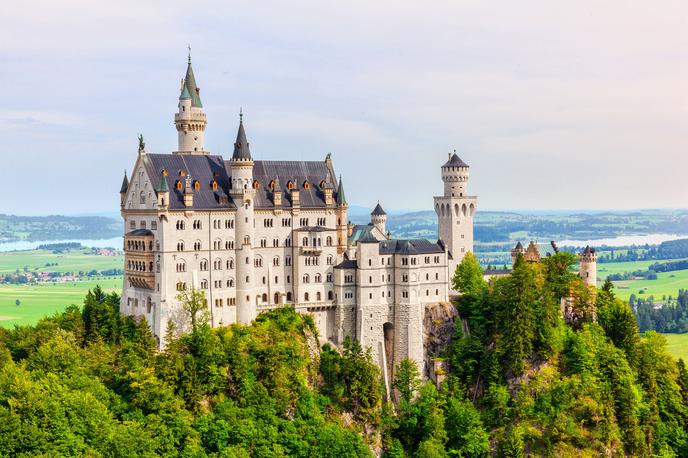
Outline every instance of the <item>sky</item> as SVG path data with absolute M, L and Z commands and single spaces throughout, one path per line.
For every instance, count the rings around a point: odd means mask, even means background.
M 28 1 L 3 3 L 0 33 L 0 88 L 0 170 L 4 184 L 0 213 L 29 215 L 117 212 L 122 174 L 133 167 L 137 153 L 137 133 L 144 134 L 148 152 L 170 152 L 177 148 L 173 119 L 190 44 L 195 74 L 207 117 L 206 148 L 230 158 L 241 108 L 254 159 L 321 160 L 331 151 L 336 171 L 342 175 L 349 204 L 373 207 L 378 200 L 388 210 L 431 210 L 433 196 L 442 193 L 440 167 L 454 149 L 472 168 L 468 191 L 479 196 L 479 209 L 612 209 L 688 207 L 688 2 L 682 1 L 436 1 L 256 2 Z

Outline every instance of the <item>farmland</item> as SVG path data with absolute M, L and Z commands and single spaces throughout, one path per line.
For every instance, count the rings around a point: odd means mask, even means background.
M 667 341 L 667 349 L 673 356 L 677 358 L 681 358 L 688 363 L 688 333 L 683 334 L 663 334 Z

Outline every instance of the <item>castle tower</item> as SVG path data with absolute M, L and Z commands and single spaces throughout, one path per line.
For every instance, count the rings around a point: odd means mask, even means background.
M 587 286 L 596 287 L 597 277 L 597 270 L 596 266 L 597 258 L 597 254 L 594 248 L 587 246 L 579 255 L 580 266 L 579 269 L 579 275 Z
M 337 222 L 336 230 L 337 232 L 337 251 L 339 255 L 346 251 L 348 244 L 348 238 L 350 234 L 348 228 L 347 212 L 348 206 L 345 195 L 342 180 L 340 175 L 338 183 L 338 187 L 335 200 L 337 208 L 336 210 Z
M 435 209 L 438 219 L 438 238 L 444 243 L 449 255 L 448 265 L 449 269 L 449 278 L 453 277 L 456 268 L 466 253 L 473 250 L 473 220 L 477 205 L 477 196 L 467 196 L 467 187 L 469 176 L 469 166 L 454 153 L 449 155 L 449 159 L 441 168 L 442 179 L 444 183 L 444 196 L 434 197 Z
M 121 209 L 124 209 L 125 207 L 129 183 L 127 175 L 126 170 L 125 170 L 123 179 L 120 191 L 121 205 Z
M 381 206 L 379 201 L 374 209 L 371 213 L 371 222 L 374 226 L 376 228 L 384 235 L 386 234 L 386 223 L 387 217 L 386 213 Z
M 178 154 L 209 154 L 205 151 L 204 144 L 204 133 L 207 123 L 205 114 L 203 111 L 200 96 L 200 89 L 197 87 L 191 63 L 191 58 L 189 53 L 188 64 L 186 74 L 181 83 L 181 93 L 179 97 L 178 110 L 174 117 L 175 121 L 175 125 L 178 132 Z
M 237 322 L 241 324 L 249 324 L 257 316 L 257 308 L 254 299 L 254 255 L 253 251 L 254 235 L 254 203 L 255 191 L 253 187 L 253 163 L 243 124 L 243 116 L 240 112 L 240 123 L 234 148 L 232 159 L 230 160 L 231 184 L 230 194 L 237 206 L 236 217 L 236 262 L 237 269 L 236 286 Z
M 511 250 L 512 266 L 515 265 L 517 259 L 519 254 L 525 256 L 526 251 L 521 242 L 519 241 L 512 251 Z

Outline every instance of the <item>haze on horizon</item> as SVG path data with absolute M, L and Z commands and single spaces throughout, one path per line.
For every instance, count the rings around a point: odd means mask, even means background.
M 686 207 L 688 153 L 688 3 L 674 0 L 657 3 L 635 1 L 579 2 L 435 2 L 432 9 L 417 2 L 231 2 L 109 2 L 66 1 L 61 3 L 31 1 L 3 4 L 0 84 L 4 90 L 0 113 L 0 153 L 5 191 L 0 213 L 38 214 L 118 212 L 122 170 L 130 170 L 136 158 L 137 133 L 143 132 L 149 152 L 169 152 L 177 148 L 173 117 L 186 64 L 187 44 L 191 44 L 193 64 L 207 117 L 206 146 L 213 154 L 231 155 L 241 105 L 252 152 L 255 158 L 317 160 L 332 152 L 336 170 L 342 174 L 349 203 L 373 206 L 378 199 L 386 209 L 431 210 L 432 196 L 441 193 L 440 166 L 454 148 L 471 167 L 470 189 L 483 209 L 606 209 Z

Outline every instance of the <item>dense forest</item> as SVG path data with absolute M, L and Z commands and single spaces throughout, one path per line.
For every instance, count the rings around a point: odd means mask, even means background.
M 634 312 L 638 326 L 641 331 L 652 330 L 663 333 L 684 333 L 688 332 L 688 290 L 681 289 L 675 298 L 671 297 L 663 301 L 662 307 L 656 307 L 656 300 L 652 297 L 645 298 L 640 298 L 635 295 L 631 295 L 630 300 L 630 304 Z
M 453 280 L 462 293 L 456 305 L 466 323 L 458 319 L 453 342 L 446 348 L 447 378 L 439 387 L 423 380 L 415 363 L 405 359 L 395 370 L 391 400 L 387 399 L 380 373 L 367 350 L 348 340 L 340 350 L 319 342 L 312 319 L 286 307 L 259 316 L 251 326 L 208 327 L 203 302 L 193 291 L 183 300 L 192 326 L 185 334 L 168 326 L 165 350 L 156 351 L 156 343 L 145 323 L 118 315 L 119 298 L 96 289 L 88 294 L 82 308 L 74 306 L 35 325 L 0 331 L 0 456 L 97 456 L 348 457 L 381 455 L 386 457 L 659 456 L 688 456 L 688 371 L 667 353 L 662 335 L 652 332 L 640 336 L 629 306 L 615 298 L 610 282 L 595 292 L 588 290 L 571 271 L 576 258 L 561 252 L 534 266 L 519 258 L 511 275 L 485 282 L 478 261 L 469 253 L 459 267 Z M 564 314 L 560 313 L 560 297 L 571 297 Z
M 78 239 L 102 239 L 116 237 L 122 234 L 122 222 L 111 218 L 96 216 L 61 216 L 57 215 L 45 216 L 21 216 L 0 214 L 0 240 L 5 241 L 27 240 L 32 241 Z
M 611 250 L 606 250 L 600 254 L 597 261 L 602 263 L 611 262 L 622 262 L 648 260 L 666 260 L 688 258 L 688 239 L 681 239 L 679 240 L 667 241 L 663 242 L 656 246 L 651 245 L 624 247 L 615 247 L 619 251 Z M 669 265 L 670 270 L 680 270 L 681 268 L 672 268 L 671 263 L 663 263 Z M 660 262 L 652 265 L 657 266 L 661 265 Z

